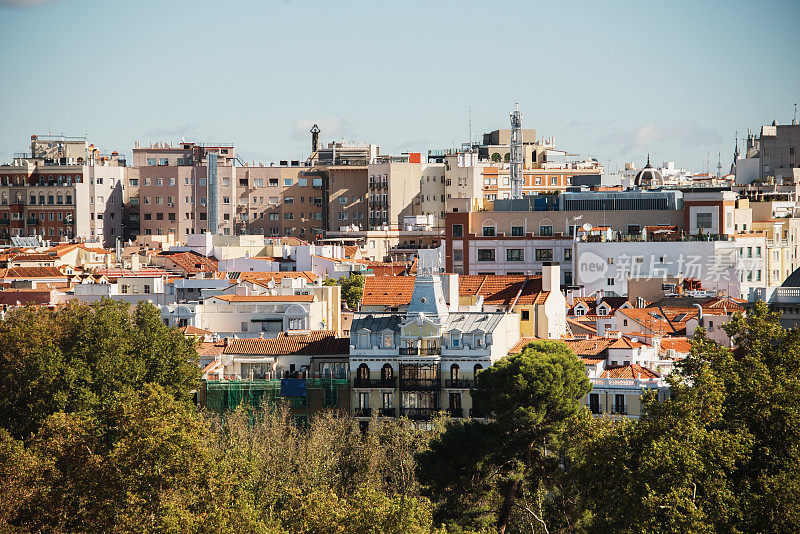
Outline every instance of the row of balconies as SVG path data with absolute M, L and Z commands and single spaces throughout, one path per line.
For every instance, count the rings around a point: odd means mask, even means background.
M 437 390 L 442 388 L 442 381 L 445 389 L 468 389 L 473 387 L 474 383 L 473 379 L 450 378 L 443 381 L 439 378 L 429 379 L 423 379 L 399 378 L 399 389 L 404 390 Z M 389 378 L 367 378 L 355 377 L 353 384 L 353 388 L 398 388 L 398 379 L 393 377 Z

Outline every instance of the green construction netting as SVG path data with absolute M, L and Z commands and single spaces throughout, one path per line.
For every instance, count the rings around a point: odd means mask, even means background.
M 264 403 L 275 403 L 278 399 L 285 398 L 291 407 L 304 407 L 308 405 L 307 397 L 281 397 L 281 380 L 220 380 L 216 381 L 208 380 L 206 384 L 206 409 L 219 414 L 235 409 L 243 402 L 252 407 L 258 408 Z M 322 391 L 326 406 L 335 405 L 333 399 L 338 397 L 338 390 L 350 387 L 347 379 L 308 379 L 306 387 L 307 391 L 318 390 Z

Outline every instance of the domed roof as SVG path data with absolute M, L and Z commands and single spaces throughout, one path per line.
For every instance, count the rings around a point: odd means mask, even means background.
M 634 181 L 634 185 L 637 186 L 663 185 L 663 178 L 661 174 L 658 170 L 653 168 L 650 162 L 649 153 L 645 167 L 636 174 Z

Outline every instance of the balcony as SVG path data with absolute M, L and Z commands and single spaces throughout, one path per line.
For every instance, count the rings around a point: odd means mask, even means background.
M 36 226 L 39 224 L 39 220 L 36 218 L 28 218 L 27 220 L 27 224 L 30 226 Z
M 360 378 L 356 377 L 354 380 L 353 387 L 358 388 L 396 388 L 396 383 L 395 379 L 391 378 L 386 379 L 382 378 Z
M 384 417 L 395 417 L 396 412 L 395 408 L 380 408 L 379 411 L 379 416 Z
M 437 378 L 436 379 L 400 378 L 400 389 L 408 391 L 424 391 L 437 390 L 441 389 L 441 380 Z
M 415 355 L 426 356 L 441 355 L 441 347 L 402 347 L 398 350 L 400 355 Z
M 470 379 L 445 379 L 445 388 L 464 389 L 469 389 L 473 387 L 474 381 Z
M 448 416 L 452 418 L 463 418 L 463 409 L 461 408 L 449 408 L 447 411 Z
M 417 421 L 422 420 L 429 420 L 440 410 L 433 408 L 400 408 L 400 416 L 408 418 L 408 419 Z
M 372 409 L 370 408 L 356 408 L 354 411 L 354 416 L 357 417 L 371 417 L 372 413 Z

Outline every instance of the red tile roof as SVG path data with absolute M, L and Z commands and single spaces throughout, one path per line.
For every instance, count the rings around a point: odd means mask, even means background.
M 373 277 L 366 277 L 361 302 L 362 305 L 373 305 L 398 306 L 407 305 L 410 303 L 413 291 L 415 277 L 403 276 L 375 276 Z
M 265 282 L 271 279 L 275 280 L 277 282 L 283 278 L 304 278 L 309 282 L 313 282 L 317 280 L 318 276 L 311 271 L 279 271 L 275 272 L 271 271 L 263 271 L 257 272 L 252 272 L 229 273 L 232 274 L 236 274 L 236 277 L 242 281 L 258 281 Z
M 542 281 L 540 276 L 507 275 L 461 275 L 459 279 L 459 296 L 483 296 L 485 304 L 508 307 L 516 301 L 517 305 L 529 305 L 543 302 L 549 293 L 541 291 Z M 375 276 L 366 278 L 362 300 L 362 305 L 402 306 L 410 303 L 413 292 L 415 277 L 411 276 Z
M 218 261 L 192 252 L 183 252 L 176 254 L 166 255 L 165 258 L 174 265 L 188 274 L 194 274 L 198 272 L 216 272 L 218 269 Z
M 600 376 L 600 378 L 625 379 L 643 379 L 660 378 L 660 374 L 636 364 L 630 364 L 632 365 L 616 366 L 607 366 Z
M 312 331 L 300 334 L 281 332 L 277 338 L 271 339 L 232 339 L 224 350 L 224 354 L 256 354 L 279 355 L 310 355 L 349 354 L 350 338 L 337 338 L 334 331 L 322 331 Z
M 187 325 L 179 329 L 184 335 L 189 336 L 200 336 L 213 334 L 210 331 L 195 327 L 191 325 Z
M 673 349 L 680 353 L 689 353 L 691 350 L 691 340 L 684 337 L 665 337 L 660 340 L 660 346 L 662 350 L 666 350 Z
M 51 303 L 51 295 L 50 291 L 34 290 L 5 290 L 0 292 L 0 305 L 14 306 L 18 304 L 24 305 L 28 304 L 39 305 L 46 305 Z
M 0 278 L 19 278 L 23 279 L 34 278 L 49 278 L 68 277 L 58 267 L 13 267 L 12 268 L 0 269 Z

